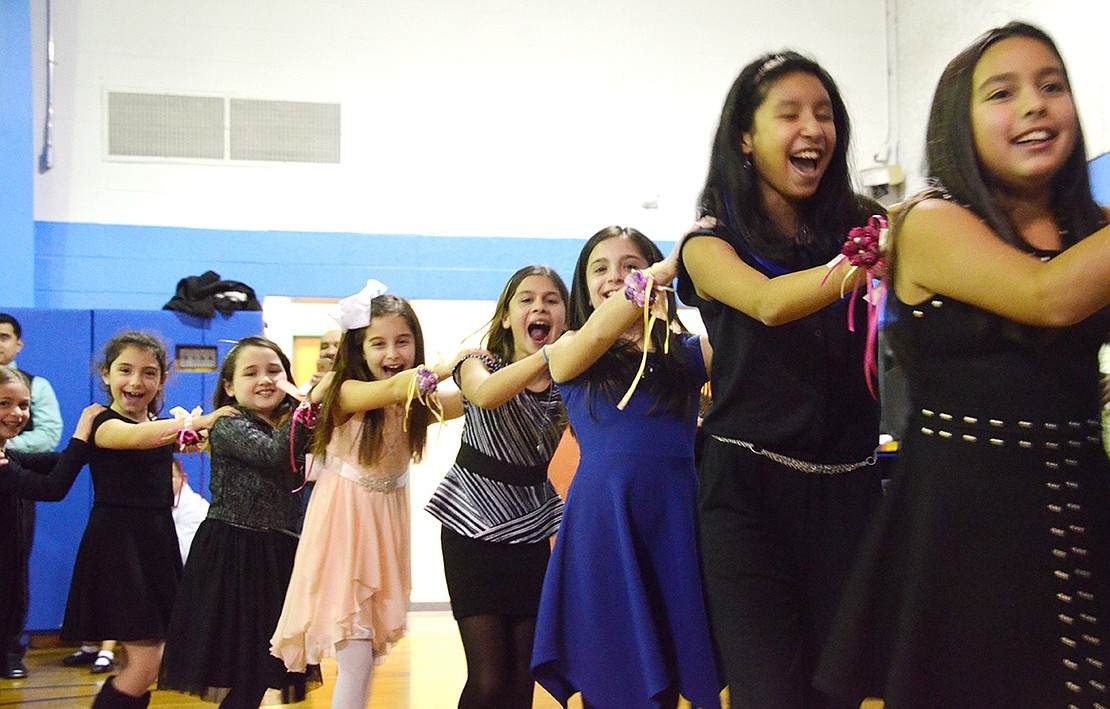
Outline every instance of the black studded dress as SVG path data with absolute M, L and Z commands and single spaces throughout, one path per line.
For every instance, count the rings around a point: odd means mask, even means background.
M 1110 707 L 1110 468 L 1100 435 L 1098 350 L 1110 331 L 1110 313 L 1103 311 L 1070 328 L 1056 329 L 1025 327 L 949 298 L 938 297 L 910 307 L 891 295 L 892 339 L 907 374 L 914 411 L 888 493 L 858 559 L 817 675 L 818 687 L 845 698 L 885 697 L 887 709 L 954 707 L 1031 708 Z

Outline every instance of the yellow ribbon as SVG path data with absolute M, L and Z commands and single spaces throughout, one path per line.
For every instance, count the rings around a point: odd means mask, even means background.
M 445 423 L 444 411 L 437 397 L 434 396 L 434 391 L 430 394 L 425 394 L 419 391 L 417 382 L 418 378 L 418 368 L 414 368 L 412 377 L 408 385 L 405 408 L 405 415 L 403 423 L 403 430 L 407 430 L 407 425 L 411 408 L 414 401 L 418 401 L 429 409 L 440 424 Z
M 618 410 L 623 410 L 631 399 L 646 369 L 651 330 L 656 321 L 661 317 L 667 325 L 664 343 L 664 354 L 669 353 L 669 341 L 670 329 L 667 308 L 667 301 L 665 297 L 660 298 L 653 304 L 651 296 L 654 286 L 654 278 L 651 274 L 647 273 L 648 282 L 645 291 L 643 313 L 644 333 L 641 362 L 628 390 L 617 405 Z M 659 288 L 660 291 L 670 290 L 666 288 Z

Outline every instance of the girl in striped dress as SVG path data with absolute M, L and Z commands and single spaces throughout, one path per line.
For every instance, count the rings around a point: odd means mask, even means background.
M 539 597 L 550 552 L 549 538 L 557 531 L 563 506 L 547 477 L 547 468 L 565 427 L 565 410 L 539 349 L 555 340 L 565 331 L 567 288 L 559 276 L 547 266 L 527 266 L 514 273 L 502 292 L 484 342 L 492 357 L 474 353 L 459 363 L 453 374 L 464 395 L 465 420 L 459 456 L 425 508 L 443 524 L 441 536 L 445 573 L 454 616 L 458 623 L 468 665 L 468 678 L 459 701 L 460 709 L 497 706 L 516 709 L 532 707 L 533 683 L 529 668 Z

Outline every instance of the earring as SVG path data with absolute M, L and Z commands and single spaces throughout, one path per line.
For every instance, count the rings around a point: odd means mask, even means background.
M 742 165 L 742 169 L 749 172 L 752 168 L 752 159 L 750 154 L 744 154 L 744 160 Z

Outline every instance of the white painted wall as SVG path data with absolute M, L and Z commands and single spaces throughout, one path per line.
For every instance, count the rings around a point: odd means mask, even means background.
M 891 0 L 895 8 L 897 51 L 893 53 L 896 59 L 899 158 L 910 176 L 910 190 L 920 187 L 927 117 L 936 83 L 946 63 L 983 32 L 1012 20 L 1026 21 L 1039 26 L 1050 34 L 1059 47 L 1067 65 L 1079 108 L 1090 159 L 1110 150 L 1110 75 L 1107 71 L 1107 42 L 1110 37 L 1110 1 L 1096 0 Z
M 56 168 L 36 179 L 36 220 L 219 228 L 489 236 L 583 237 L 599 224 L 632 223 L 659 238 L 682 231 L 692 218 L 720 105 L 739 68 L 759 53 L 789 46 L 815 55 L 840 82 L 853 113 L 860 157 L 875 154 L 887 138 L 885 0 L 797 0 L 773 3 L 729 0 L 471 0 L 463 4 L 444 0 L 283 0 L 156 2 L 145 0 L 72 0 L 54 4 L 57 65 L 55 93 Z M 107 160 L 103 126 L 105 93 L 111 89 L 342 103 L 344 111 L 341 166 L 164 164 Z M 32 0 L 36 82 L 35 125 L 42 123 L 44 0 Z M 659 196 L 660 209 L 645 212 L 640 204 Z

